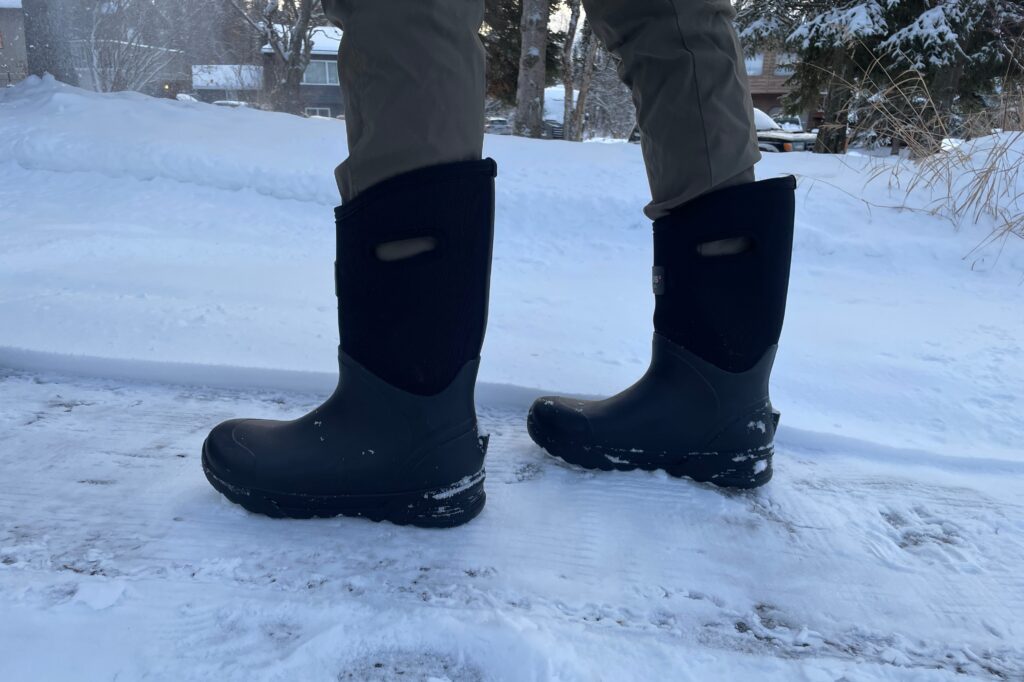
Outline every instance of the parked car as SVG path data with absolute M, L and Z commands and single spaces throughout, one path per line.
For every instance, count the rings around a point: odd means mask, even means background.
M 803 132 L 804 130 L 803 124 L 798 116 L 777 115 L 772 118 L 785 132 Z
M 755 108 L 754 115 L 759 149 L 764 152 L 773 152 L 804 151 L 812 148 L 817 138 L 817 130 L 810 132 L 805 132 L 797 126 L 797 130 L 789 131 L 762 111 Z M 636 143 L 640 142 L 640 133 L 638 125 L 634 127 L 629 136 L 627 141 Z M 792 121 L 786 120 L 787 127 L 792 127 Z
M 543 128 L 542 137 L 550 139 L 564 139 L 564 128 L 562 122 L 552 119 L 543 120 Z
M 814 133 L 787 131 L 768 115 L 755 107 L 754 111 L 755 125 L 757 132 L 758 147 L 763 152 L 779 152 L 804 151 L 812 148 L 818 136 Z
M 220 106 L 232 108 L 245 108 L 250 107 L 249 103 L 243 101 L 223 100 L 219 100 L 211 103 L 216 106 Z
M 503 117 L 488 117 L 485 122 L 484 132 L 499 135 L 512 135 L 512 127 L 508 119 Z
M 185 93 L 179 93 L 175 95 L 175 99 L 178 101 L 197 103 L 201 101 L 193 95 Z

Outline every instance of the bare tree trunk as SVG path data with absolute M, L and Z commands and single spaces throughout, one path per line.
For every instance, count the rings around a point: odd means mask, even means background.
M 311 45 L 311 22 L 314 0 L 288 0 L 284 6 L 291 6 L 294 19 L 291 31 L 293 37 L 291 50 L 286 61 L 286 71 L 280 83 L 280 96 L 278 100 L 281 111 L 297 114 L 303 113 L 301 98 L 301 82 L 306 68 L 310 60 Z
M 70 50 L 68 21 L 62 6 L 49 0 L 23 0 L 22 4 L 13 6 L 23 9 L 26 46 L 27 73 L 39 76 L 49 73 L 59 80 L 72 85 L 79 85 L 78 76 L 73 66 Z
M 290 66 L 286 65 L 283 74 L 274 80 L 276 86 L 271 94 L 271 100 L 276 110 L 294 114 L 303 114 L 304 110 L 301 97 L 301 83 L 304 72 Z
M 298 114 L 302 114 L 301 83 L 304 72 L 309 63 L 312 45 L 312 33 L 316 27 L 312 19 L 315 0 L 281 0 L 267 4 L 256 16 L 251 16 L 249 3 L 244 0 L 228 0 L 229 4 L 245 19 L 254 30 L 272 48 L 273 60 L 268 96 L 275 110 Z
M 549 0 L 522 0 L 522 17 L 520 27 L 522 35 L 522 40 L 517 92 L 517 105 L 514 128 L 515 134 L 530 137 L 541 137 L 543 129 L 546 42 L 549 13 Z
M 929 121 L 925 118 L 930 136 L 929 145 L 931 154 L 941 151 L 943 139 L 949 136 L 962 137 L 962 133 L 954 129 L 954 108 L 960 92 L 960 82 L 963 76 L 964 68 L 962 61 L 958 59 L 957 63 L 940 71 L 931 88 L 933 96 L 932 101 L 934 107 L 933 120 Z
M 88 38 L 83 42 L 80 52 L 84 57 L 84 67 L 88 70 L 95 90 L 104 92 L 153 90 L 162 76 L 167 77 L 169 67 L 177 60 L 183 60 L 183 51 L 168 46 L 160 37 L 154 35 L 156 6 L 151 3 L 138 0 L 109 0 L 95 5 L 90 9 Z
M 570 18 L 562 54 L 562 62 L 563 84 L 565 93 L 564 98 L 563 128 L 565 140 L 576 140 L 576 129 L 574 125 L 574 70 L 573 49 L 580 12 L 581 0 L 566 0 L 570 11 Z
M 587 99 L 594 72 L 596 56 L 599 42 L 597 36 L 591 32 L 590 34 L 581 75 L 579 93 L 572 119 L 572 126 L 573 135 L 570 139 L 581 142 L 583 133 L 583 125 L 586 108 Z
M 848 61 L 844 48 L 835 48 L 831 75 L 823 109 L 824 118 L 813 151 L 817 153 L 841 154 L 846 152 L 847 138 L 847 119 L 850 94 L 847 78 Z

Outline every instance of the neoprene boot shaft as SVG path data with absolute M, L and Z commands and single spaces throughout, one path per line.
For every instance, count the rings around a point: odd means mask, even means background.
M 240 418 L 216 426 L 203 445 L 203 463 L 208 479 L 221 493 L 250 510 L 274 516 L 295 517 L 349 515 L 426 526 L 453 526 L 470 520 L 483 508 L 485 439 L 478 435 L 474 401 L 474 388 L 486 320 L 493 227 L 493 180 L 497 168 L 490 159 L 421 169 L 380 183 L 337 210 L 337 244 L 336 285 L 339 298 L 339 384 L 333 395 L 313 412 L 290 422 Z M 411 240 L 422 246 L 406 257 L 382 259 L 382 247 Z

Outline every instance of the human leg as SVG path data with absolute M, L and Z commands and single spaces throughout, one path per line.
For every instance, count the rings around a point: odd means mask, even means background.
M 584 0 L 584 4 L 594 32 L 620 60 L 619 74 L 630 89 L 636 106 L 642 147 L 653 199 L 644 210 L 652 220 L 662 217 L 671 209 L 712 190 L 754 180 L 753 165 L 760 157 L 742 51 L 732 24 L 735 12 L 729 0 Z
M 350 201 L 367 188 L 383 180 L 416 169 L 451 162 L 480 160 L 482 148 L 484 119 L 485 55 L 478 33 L 483 17 L 483 0 L 323 0 L 326 15 L 343 30 L 339 59 L 339 76 L 345 105 L 349 156 L 334 172 L 344 201 Z

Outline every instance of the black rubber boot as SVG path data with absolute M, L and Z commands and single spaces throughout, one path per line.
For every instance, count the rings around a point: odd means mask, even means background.
M 778 419 L 769 399 L 769 379 L 783 321 L 792 250 L 795 178 L 787 177 L 725 188 L 689 202 L 654 223 L 655 262 L 653 280 L 656 302 L 652 363 L 644 376 L 633 386 L 607 400 L 589 401 L 544 396 L 533 403 L 528 418 L 528 431 L 535 442 L 556 457 L 587 468 L 607 470 L 657 469 L 722 486 L 750 488 L 765 484 L 772 476 L 773 441 Z
M 215 489 L 250 511 L 277 517 L 354 516 L 420 526 L 449 527 L 474 519 L 484 506 L 484 459 L 487 441 L 478 434 L 473 393 L 486 320 L 493 230 L 493 161 L 489 159 L 431 167 L 383 181 L 337 209 L 336 291 L 339 297 L 340 379 L 334 394 L 318 409 L 293 421 L 231 420 L 215 427 L 203 445 L 203 469 Z

